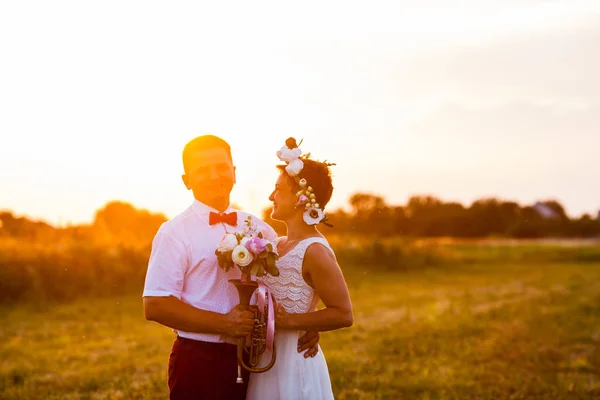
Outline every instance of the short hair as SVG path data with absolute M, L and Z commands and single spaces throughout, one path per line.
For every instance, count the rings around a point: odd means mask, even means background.
M 189 162 L 189 158 L 192 153 L 200 150 L 204 150 L 216 148 L 222 148 L 226 150 L 231 160 L 232 160 L 231 151 L 230 145 L 226 141 L 221 138 L 214 135 L 203 135 L 195 138 L 189 141 L 184 147 L 182 154 L 182 159 L 183 163 L 184 171 L 187 172 L 187 167 Z
M 312 187 L 315 198 L 321 209 L 324 209 L 330 200 L 333 192 L 333 188 L 331 172 L 328 163 L 307 159 L 302 159 L 303 165 L 304 165 L 298 176 L 299 180 L 303 178 L 307 181 L 308 186 Z M 299 184 L 292 178 L 288 175 L 285 169 L 287 165 L 277 165 L 277 168 L 289 178 L 299 190 L 300 188 Z

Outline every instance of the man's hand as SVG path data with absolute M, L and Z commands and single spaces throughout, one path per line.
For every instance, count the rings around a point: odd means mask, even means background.
M 225 314 L 225 321 L 224 330 L 226 334 L 235 337 L 244 337 L 248 335 L 252 332 L 254 324 L 254 313 L 251 311 L 243 311 L 238 303 L 229 313 Z
M 276 328 L 287 329 L 291 329 L 293 328 L 290 323 L 290 315 L 281 304 L 276 304 L 275 302 L 275 324 Z
M 305 350 L 307 350 L 304 355 L 304 358 L 313 357 L 317 354 L 319 350 L 318 343 L 320 339 L 320 333 L 315 331 L 307 331 L 303 336 L 298 339 L 298 352 L 300 353 Z

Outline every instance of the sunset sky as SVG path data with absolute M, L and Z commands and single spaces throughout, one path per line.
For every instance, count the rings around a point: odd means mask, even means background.
M 585 212 L 597 214 L 600 202 L 600 1 L 470 0 L 383 1 L 263 2 L 17 1 L 0 3 L 0 208 L 55 224 L 90 222 L 96 210 L 111 200 L 121 200 L 172 217 L 189 205 L 192 198 L 181 182 L 181 151 L 186 142 L 199 134 L 214 133 L 231 142 L 239 179 L 231 200 L 256 214 L 266 206 L 277 175 L 275 152 L 289 135 L 304 140 L 301 150 L 335 163 L 334 192 L 330 208 L 345 206 L 350 195 L 358 191 L 380 194 L 391 204 L 403 204 L 411 195 L 428 194 L 467 205 L 475 199 L 491 196 L 527 204 L 540 199 L 558 199 L 573 217 Z

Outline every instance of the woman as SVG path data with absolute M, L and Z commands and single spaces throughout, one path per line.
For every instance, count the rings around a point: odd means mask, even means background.
M 352 307 L 346 283 L 331 247 L 317 228 L 317 223 L 327 223 L 322 211 L 331 197 L 333 189 L 329 164 L 315 161 L 303 156 L 294 139 L 290 138 L 277 154 L 286 164 L 278 166 L 281 172 L 269 200 L 273 202 L 272 218 L 286 223 L 287 235 L 278 240 L 279 258 L 276 263 L 280 273 L 279 277 L 267 276 L 258 279 L 270 288 L 277 302 L 275 338 L 277 357 L 274 367 L 265 373 L 251 374 L 247 395 L 247 399 L 279 399 L 283 400 L 304 399 L 334 399 L 327 366 L 322 350 L 308 359 L 297 351 L 298 336 L 304 331 L 328 331 L 351 326 L 353 322 Z M 261 367 L 271 359 L 271 354 L 267 349 L 261 357 Z M 316 307 L 320 299 L 326 307 L 317 311 Z

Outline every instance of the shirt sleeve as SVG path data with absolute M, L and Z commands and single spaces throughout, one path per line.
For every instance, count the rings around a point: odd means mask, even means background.
M 174 238 L 163 226 L 159 230 L 153 240 L 151 253 L 146 276 L 143 297 L 154 296 L 160 297 L 173 296 L 181 300 L 181 298 L 187 262 L 187 256 L 185 246 L 179 241 Z

